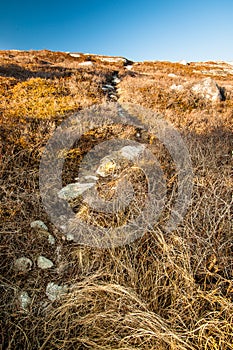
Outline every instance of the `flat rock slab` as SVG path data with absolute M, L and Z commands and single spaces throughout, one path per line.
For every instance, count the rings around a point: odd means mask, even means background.
M 87 190 L 91 188 L 95 185 L 95 182 L 87 183 L 82 183 L 76 182 L 78 183 L 73 183 L 69 184 L 61 189 L 58 193 L 58 197 L 65 200 L 71 200 L 76 198 L 81 195 Z
M 37 264 L 39 268 L 43 269 L 47 269 L 53 267 L 54 264 L 53 263 L 51 260 L 43 256 L 39 256 L 37 260 Z

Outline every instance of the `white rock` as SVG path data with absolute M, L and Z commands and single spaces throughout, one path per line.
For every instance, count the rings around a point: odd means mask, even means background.
M 83 61 L 85 62 L 81 62 L 77 65 L 82 66 L 93 66 L 93 62 L 91 61 Z
M 53 267 L 53 265 L 54 265 L 52 261 L 47 258 L 43 256 L 39 256 L 37 260 L 37 264 L 39 268 L 43 269 L 47 269 Z
M 177 77 L 177 75 L 173 73 L 170 73 L 169 72 L 168 77 L 175 78 Z
M 113 94 L 112 93 L 109 97 L 115 100 L 117 100 L 118 99 L 116 95 Z
M 31 270 L 32 266 L 32 262 L 29 258 L 23 257 L 16 259 L 15 263 L 15 267 L 18 271 L 23 272 L 27 272 Z
M 19 299 L 20 307 L 25 311 L 29 310 L 28 309 L 29 304 L 30 306 L 31 300 L 31 299 L 26 291 L 22 291 L 19 295 Z
M 76 182 L 78 183 L 73 183 L 69 184 L 61 189 L 58 193 L 58 197 L 65 200 L 69 200 L 74 199 L 81 195 L 87 190 L 95 186 L 95 182 L 87 183 L 80 183 Z
M 214 80 L 210 78 L 207 78 L 200 82 L 201 83 L 196 84 L 192 87 L 192 91 L 200 95 L 204 98 L 208 99 L 214 102 L 217 101 L 221 101 L 222 99 L 222 97 L 219 86 L 218 86 Z
M 48 236 L 48 240 L 51 245 L 54 245 L 55 243 L 55 239 L 53 235 L 49 234 Z
M 126 63 L 126 59 L 122 57 L 99 57 L 99 59 L 103 62 L 117 63 L 121 62 L 122 63 Z
M 73 241 L 74 239 L 74 235 L 70 233 L 68 233 L 66 237 L 67 240 L 69 241 Z
M 107 84 L 102 87 L 112 90 L 114 90 L 114 87 L 111 85 Z
M 133 66 L 134 65 L 127 65 L 124 67 L 128 70 L 132 70 Z
M 85 178 L 84 179 L 88 180 L 92 180 L 97 181 L 99 178 L 95 176 L 91 175 L 87 175 L 83 177 Z
M 137 146 L 126 146 L 124 147 L 119 151 L 122 156 L 127 159 L 132 160 L 139 156 L 145 149 L 145 146 L 143 145 L 139 145 Z
M 48 231 L 48 227 L 44 224 L 44 222 L 40 220 L 36 220 L 36 221 L 31 222 L 30 226 L 33 228 L 42 229 Z
M 116 76 L 113 77 L 113 82 L 116 84 L 120 83 L 121 80 Z
M 46 294 L 49 300 L 54 301 L 60 299 L 63 295 L 67 293 L 68 289 L 68 287 L 66 285 L 62 286 L 60 286 L 54 283 L 55 282 L 49 282 L 46 288 Z
M 170 86 L 170 89 L 179 91 L 183 90 L 184 86 L 183 88 L 183 85 L 179 85 L 173 84 L 174 85 Z
M 183 65 L 187 65 L 187 61 L 186 60 L 182 60 L 178 62 Z
M 69 52 L 70 56 L 78 58 L 82 56 L 81 55 L 77 53 L 70 53 Z

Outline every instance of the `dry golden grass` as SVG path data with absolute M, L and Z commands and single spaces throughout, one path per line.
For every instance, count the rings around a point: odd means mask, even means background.
M 233 131 L 232 94 L 228 86 L 226 100 L 216 105 L 195 97 L 188 91 L 180 94 L 170 91 L 169 86 L 173 84 L 199 80 L 193 70 L 204 69 L 200 63 L 187 66 L 165 62 L 137 64 L 130 73 L 115 64 L 98 63 L 98 58 L 91 57 L 96 66 L 83 68 L 74 68 L 76 63 L 86 60 L 86 56 L 72 58 L 66 54 L 44 51 L 40 52 L 0 52 L 0 65 L 5 67 L 0 82 L 1 179 L 0 276 L 0 343 L 3 349 L 49 349 L 64 349 L 179 350 L 233 350 L 233 306 L 232 171 Z M 129 245 L 121 247 L 104 249 L 90 248 L 63 239 L 62 234 L 51 224 L 41 203 L 38 178 L 40 157 L 46 143 L 58 124 L 71 112 L 107 100 L 101 88 L 117 70 L 122 78 L 119 94 L 120 101 L 136 103 L 162 113 L 177 127 L 186 143 L 193 163 L 194 187 L 190 207 L 183 221 L 173 233 L 165 236 L 159 223 L 149 232 Z M 64 182 L 71 180 L 73 169 L 78 166 L 82 155 L 93 145 L 102 140 L 117 136 L 134 139 L 134 130 L 124 130 L 125 135 L 117 130 L 97 130 L 84 136 L 79 149 L 67 155 L 67 172 Z M 61 285 L 68 285 L 69 293 L 53 303 L 48 300 L 45 293 L 47 284 L 51 281 Z M 54 247 L 50 245 L 44 232 L 30 228 L 30 223 L 37 219 L 43 220 L 57 241 Z M 16 271 L 14 265 L 15 259 L 25 255 L 33 261 L 32 270 L 25 273 Z M 54 261 L 54 267 L 46 271 L 41 270 L 35 265 L 38 255 L 43 255 Z M 18 299 L 20 291 L 27 291 L 32 300 L 27 312 L 21 309 Z M 230 75 L 221 79 L 221 86 L 233 84 Z M 177 74 L 179 83 L 164 74 Z M 169 176 L 169 165 L 164 157 L 163 162 Z M 5 69 L 8 64 L 18 65 L 14 68 Z
M 196 95 L 191 90 L 192 85 L 209 76 L 202 74 L 202 65 L 195 63 L 186 66 L 176 63 L 164 62 L 139 63 L 134 65 L 130 75 L 128 73 L 118 86 L 119 96 L 119 102 L 124 103 L 135 103 L 163 114 L 165 118 L 169 120 L 179 129 L 201 133 L 207 133 L 218 128 L 224 128 L 232 131 L 232 121 L 233 117 L 232 110 L 233 97 L 232 93 L 233 81 L 233 71 L 224 77 L 220 75 L 216 77 L 211 76 L 224 92 L 224 101 L 214 103 Z M 173 84 L 185 86 L 179 91 L 171 89 Z M 172 73 L 175 77 L 168 76 Z

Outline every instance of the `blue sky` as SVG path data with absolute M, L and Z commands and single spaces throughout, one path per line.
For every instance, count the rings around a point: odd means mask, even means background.
M 233 0 L 201 0 L 186 1 L 180 0 L 175 1 L 138 0 L 84 0 L 48 1 L 42 0 L 37 3 L 32 0 L 13 1 L 3 1 L 0 8 L 0 49 L 10 49 L 31 50 L 48 49 L 58 51 L 83 52 L 111 55 L 120 55 L 136 61 L 149 60 L 161 60 L 178 61 L 182 59 L 189 61 L 214 60 L 222 60 L 233 61 Z

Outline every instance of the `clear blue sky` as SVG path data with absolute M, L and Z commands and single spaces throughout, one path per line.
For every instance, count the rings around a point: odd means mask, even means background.
M 189 61 L 208 60 L 226 60 L 233 61 L 233 0 L 195 0 L 191 1 L 175 0 L 160 1 L 152 0 L 82 0 L 50 1 L 41 0 L 37 2 L 30 0 L 3 0 L 0 7 L 0 49 L 10 49 L 31 50 L 47 49 L 59 51 L 81 52 L 124 56 L 135 61 L 150 60 L 164 60 L 177 61 L 184 59 Z

